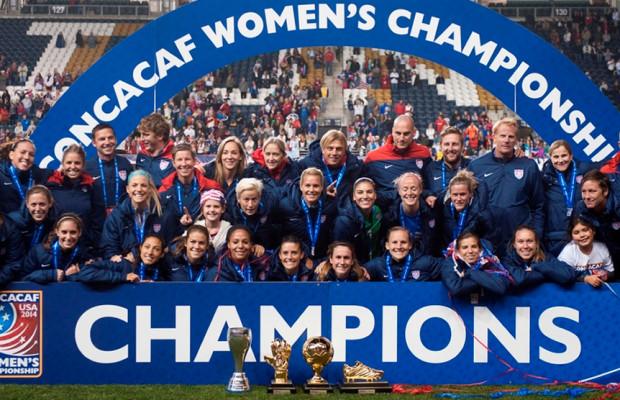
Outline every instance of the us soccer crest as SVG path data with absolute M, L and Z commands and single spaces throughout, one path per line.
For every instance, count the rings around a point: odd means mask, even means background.
M 519 180 L 523 178 L 524 174 L 524 170 L 522 169 L 515 169 L 514 172 L 514 176 Z
M 125 170 L 119 170 L 119 176 L 121 180 L 126 181 L 127 177 L 127 171 Z
M 160 162 L 159 166 L 162 171 L 166 169 L 170 165 L 170 161 L 166 160 L 160 160 Z
M 159 233 L 161 229 L 161 224 L 154 224 L 153 226 L 153 230 L 155 233 Z
M 39 378 L 42 374 L 42 291 L 2 291 L 0 295 L 0 378 Z
M 417 160 L 416 161 L 416 166 L 419 168 L 417 169 L 422 169 L 424 165 L 423 162 L 424 161 L 419 159 Z

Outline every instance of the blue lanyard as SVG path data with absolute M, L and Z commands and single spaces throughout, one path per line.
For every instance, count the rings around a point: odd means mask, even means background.
M 442 190 L 446 188 L 447 185 L 446 180 L 446 172 L 445 161 L 442 161 L 441 165 L 442 179 Z
M 243 270 L 240 266 L 235 263 L 231 261 L 235 270 L 236 270 L 237 274 L 242 278 L 244 282 L 252 282 L 252 270 L 250 265 L 246 263 L 244 268 Z
M 178 181 L 174 184 L 176 185 L 178 210 L 182 214 L 184 213 L 183 206 L 183 201 L 181 184 Z M 192 194 L 196 194 L 198 191 L 198 185 L 196 176 L 195 175 L 192 184 Z
M 18 179 L 16 172 L 16 169 L 12 164 L 9 169 L 9 170 L 13 183 L 16 187 L 18 191 L 21 200 L 24 200 L 25 196 L 25 191 Z M 28 182 L 27 185 L 26 190 L 30 189 L 33 183 L 32 173 L 32 169 L 30 169 L 29 174 Z
M 576 176 L 577 174 L 576 167 L 576 163 L 572 160 L 572 170 L 570 180 L 570 186 L 567 190 L 567 185 L 563 175 L 560 171 L 556 171 L 560 185 L 562 189 L 567 209 L 572 211 L 573 206 L 573 202 L 575 191 Z
M 344 176 L 346 171 L 346 161 L 342 166 L 338 174 L 335 187 L 338 188 L 338 187 L 343 179 Z M 329 185 L 333 183 L 333 178 L 330 170 L 328 166 L 323 162 L 325 166 L 325 172 L 326 170 L 325 176 L 327 180 Z
M 401 273 L 401 279 L 400 277 L 401 282 L 405 282 L 407 280 L 407 276 L 412 263 L 412 258 L 411 254 L 408 254 L 406 260 L 405 265 Z M 392 259 L 389 253 L 386 256 L 386 269 L 388 277 L 388 282 L 393 283 L 394 279 L 392 270 L 391 265 L 391 261 Z
M 140 281 L 144 281 L 146 274 L 146 267 L 144 263 L 145 262 L 140 262 L 139 271 L 139 275 Z M 157 281 L 159 276 L 159 271 L 156 265 L 153 269 L 152 279 L 153 281 Z
M 33 246 L 39 243 L 40 243 L 44 227 L 44 225 L 42 222 L 40 225 L 35 228 L 31 241 L 31 246 Z
M 200 274 L 194 280 L 192 265 L 188 262 L 186 265 L 188 272 L 189 281 L 202 282 L 206 268 L 206 265 L 200 269 Z
M 252 227 L 252 225 L 248 220 L 248 218 L 240 207 L 239 208 L 240 214 L 243 220 L 243 225 L 244 225 L 250 229 L 254 234 L 256 233 L 260 224 L 260 217 L 258 220 Z
M 310 239 L 311 243 L 311 256 L 315 256 L 315 251 L 318 240 L 321 225 L 321 221 L 322 205 L 323 205 L 322 200 L 319 200 L 318 205 L 318 210 L 316 220 L 313 225 L 310 216 L 309 208 L 304 199 L 302 199 L 301 203 L 306 219 L 306 224 L 308 235 Z
M 404 209 L 401 202 L 399 213 L 401 226 L 409 230 L 406 225 Z M 408 217 L 415 219 L 417 222 L 418 220 L 418 224 L 421 228 L 421 223 L 419 222 L 420 218 L 420 216 L 419 212 L 413 217 Z M 409 232 L 413 235 L 414 235 L 418 232 Z
M 106 184 L 105 174 L 103 162 L 100 158 L 97 158 L 98 162 L 99 169 L 103 195 L 105 208 L 114 206 L 118 205 L 119 201 L 120 193 L 120 181 L 118 169 L 118 163 L 116 157 L 114 157 L 114 168 L 115 190 L 115 200 L 114 204 L 108 204 L 108 198 Z
M 53 260 L 52 259 L 54 269 L 58 269 L 60 265 L 60 246 L 57 240 L 52 246 Z M 69 261 L 60 269 L 64 270 L 69 266 L 76 256 L 79 248 L 77 245 L 73 250 L 70 256 Z
M 293 275 L 288 277 L 288 280 L 292 282 L 296 282 L 298 279 L 298 273 L 296 273 Z
M 137 215 L 134 210 L 134 232 L 139 245 L 143 243 L 145 232 L 145 227 L 147 216 L 143 215 L 146 213 L 142 212 L 141 217 L 142 221 L 140 225 L 138 225 L 137 220 Z
M 463 229 L 469 206 L 467 206 L 464 210 L 460 212 L 459 218 L 457 226 L 453 232 L 453 238 L 451 239 L 455 240 L 461 233 Z M 453 218 L 454 216 L 456 211 L 453 203 L 451 203 L 450 206 L 451 214 Z

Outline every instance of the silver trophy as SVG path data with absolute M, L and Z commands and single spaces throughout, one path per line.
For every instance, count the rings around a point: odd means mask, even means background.
M 250 390 L 249 380 L 248 379 L 243 371 L 243 364 L 252 339 L 251 329 L 243 327 L 236 327 L 228 329 L 228 341 L 230 350 L 233 357 L 234 365 L 234 371 L 227 388 L 228 392 L 246 392 Z

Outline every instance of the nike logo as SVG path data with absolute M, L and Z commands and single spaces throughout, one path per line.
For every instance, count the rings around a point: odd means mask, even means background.
M 181 268 L 172 268 L 171 271 L 174 272 L 179 270 Z
M 41 264 L 42 269 L 43 268 L 50 267 L 51 264 Z
M 432 178 L 436 181 L 442 178 L 439 176 L 437 177 Z
M 101 176 L 93 176 L 93 180 L 97 180 L 101 178 Z
M 384 169 L 388 169 L 392 167 L 394 165 L 386 165 L 385 164 Z
M 8 186 L 8 185 L 12 185 L 12 182 L 3 182 L 3 185 Z
M 172 195 L 168 195 L 167 194 L 166 199 L 168 199 L 172 198 Z
M 491 173 L 484 173 L 484 176 L 485 178 L 492 175 L 493 174 L 495 173 L 493 172 Z

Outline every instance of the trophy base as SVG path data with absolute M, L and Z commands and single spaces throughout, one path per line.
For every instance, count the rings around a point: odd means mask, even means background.
M 297 390 L 296 386 L 292 384 L 290 380 L 285 383 L 276 383 L 272 380 L 270 385 L 267 389 L 267 393 L 277 395 L 284 394 L 288 395 L 289 394 L 296 394 Z
M 333 393 L 334 389 L 333 385 L 328 384 L 330 383 L 318 384 L 313 384 L 307 383 L 305 384 L 304 385 L 304 392 L 311 395 L 320 395 L 324 394 Z
M 235 372 L 230 379 L 227 388 L 227 392 L 238 393 L 246 392 L 250 391 L 250 387 L 248 378 L 246 377 L 245 373 L 241 372 Z
M 391 385 L 385 381 L 379 381 L 375 382 L 357 382 L 343 383 L 339 385 L 340 393 L 364 394 L 387 393 L 391 393 L 392 389 Z

